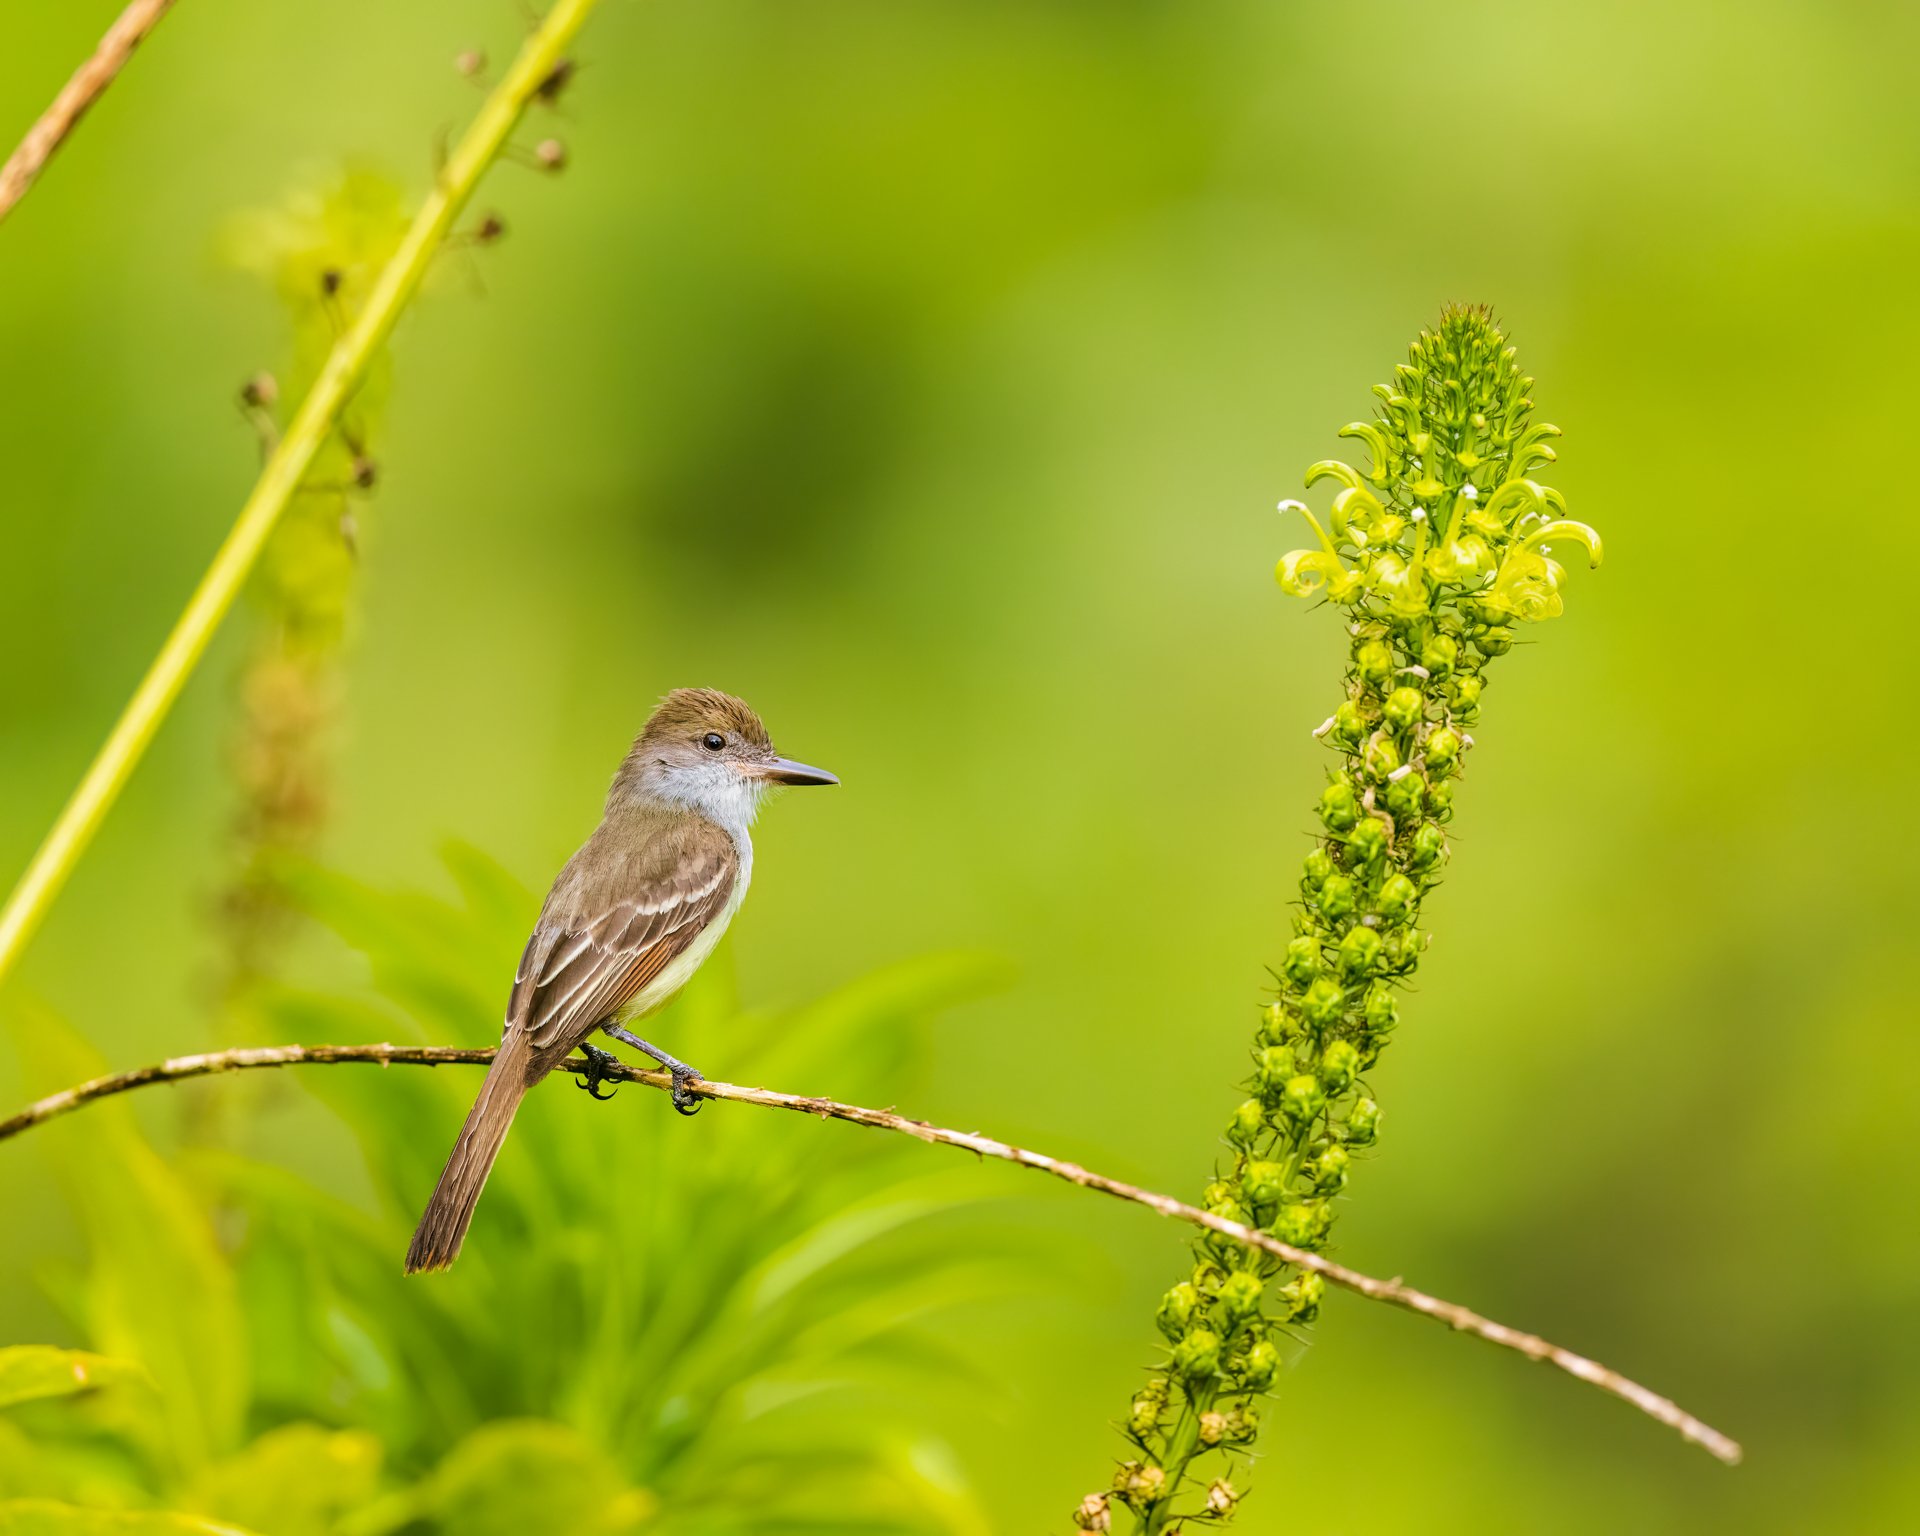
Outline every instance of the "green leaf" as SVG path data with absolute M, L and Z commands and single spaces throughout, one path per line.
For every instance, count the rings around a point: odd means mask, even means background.
M 521 1536 L 532 1531 L 564 1531 L 573 1536 L 605 1536 L 639 1529 L 650 1521 L 657 1503 L 648 1491 L 631 1486 L 607 1455 L 566 1425 L 524 1419 L 498 1421 L 471 1434 L 445 1459 L 424 1490 L 425 1507 L 442 1531 L 460 1536 Z
M 144 1370 L 134 1362 L 90 1353 L 60 1349 L 50 1346 L 26 1345 L 0 1349 L 0 1409 L 29 1400 L 72 1395 L 127 1382 L 151 1383 Z
M 58 1172 L 70 1190 L 88 1236 L 91 1259 L 83 1301 L 92 1342 L 108 1355 L 142 1364 L 157 1384 L 165 1445 L 178 1465 L 191 1469 L 239 1445 L 248 1375 L 234 1275 L 214 1236 L 209 1220 L 178 1172 L 144 1140 L 125 1097 L 96 1104 L 85 1115 L 52 1123 L 39 1132 Z M 10 1021 L 31 1082 L 53 1089 L 100 1075 L 106 1067 L 93 1049 L 50 1010 L 14 1009 Z
M 374 1496 L 383 1456 L 376 1437 L 360 1430 L 331 1430 L 315 1424 L 292 1424 L 267 1432 L 237 1455 L 209 1469 L 197 1485 L 192 1504 L 275 1536 L 329 1536 L 340 1516 L 357 1509 Z

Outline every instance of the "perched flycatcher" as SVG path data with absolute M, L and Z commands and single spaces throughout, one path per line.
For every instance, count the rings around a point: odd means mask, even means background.
M 578 1048 L 600 1070 L 613 1059 L 587 1042 L 600 1029 L 658 1060 L 673 1075 L 675 1107 L 688 1114 L 699 1106 L 686 1087 L 700 1073 L 622 1027 L 661 1008 L 687 982 L 715 947 L 746 894 L 753 863 L 749 829 L 761 797 L 774 785 L 834 785 L 834 775 L 775 755 L 761 719 L 742 701 L 712 689 L 680 689 L 665 696 L 614 777 L 600 826 L 559 873 L 514 977 L 501 1045 L 420 1222 L 406 1257 L 406 1272 L 445 1268 L 456 1258 L 489 1173 L 525 1092 Z M 598 1096 L 598 1069 L 582 1085 Z

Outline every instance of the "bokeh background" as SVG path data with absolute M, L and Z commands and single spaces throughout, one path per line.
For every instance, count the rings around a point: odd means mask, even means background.
M 1747 1443 L 1749 1464 L 1730 1472 L 1606 1398 L 1409 1318 L 1338 1296 L 1280 1388 L 1244 1531 L 1907 1531 L 1920 1526 L 1920 1242 L 1914 1231 L 1914 715 L 1906 477 L 1920 333 L 1920 133 L 1911 85 L 1920 13 L 1905 4 L 890 4 L 608 0 L 582 40 L 573 88 L 519 136 L 565 138 L 564 176 L 500 165 L 479 196 L 509 227 L 496 246 L 455 252 L 396 337 L 376 496 L 367 501 L 322 863 L 375 889 L 451 890 L 438 850 L 459 838 L 537 889 L 593 823 L 605 775 L 661 690 L 712 682 L 755 701 L 783 749 L 840 771 L 844 789 L 784 800 L 764 819 L 755 892 L 724 962 L 748 1005 L 786 1009 L 910 956 L 961 949 L 1005 957 L 1007 978 L 933 1018 L 922 1069 L 870 1090 L 939 1121 L 990 1130 L 1191 1197 L 1216 1156 L 1326 760 L 1308 734 L 1336 700 L 1341 644 L 1332 615 L 1282 597 L 1270 567 L 1302 534 L 1272 514 L 1446 300 L 1493 302 L 1566 439 L 1552 476 L 1610 556 L 1494 675 L 1417 995 L 1375 1082 L 1386 1134 L 1350 1187 L 1339 1255 L 1537 1329 L 1665 1389 Z M 0 871 L 22 867 L 239 507 L 257 459 L 235 386 L 289 352 L 284 310 L 221 254 L 232 219 L 350 163 L 381 168 L 417 197 L 441 139 L 479 100 L 449 62 L 469 45 L 504 60 L 526 25 L 508 0 L 262 5 L 184 0 L 0 235 Z M 1015 1260 L 1017 1283 L 931 1311 L 918 1325 L 974 1368 L 928 1363 L 885 1411 L 948 1446 L 977 1530 L 1055 1531 L 1120 1450 L 1112 1428 L 1154 1347 L 1153 1302 L 1184 1265 L 1180 1235 L 1145 1214 L 987 1168 L 969 1176 L 1006 1226 L 1051 1234 Z M 245 614 L 222 637 L 15 978 L 8 1010 L 55 1009 L 118 1067 L 207 1045 L 225 1028 L 207 1002 L 234 793 L 227 759 Z M 86 1342 L 45 1282 L 88 1251 L 49 1147 L 0 1146 L 0 1342 Z M 289 1083 L 223 1131 L 257 1158 L 374 1211 L 359 1155 L 326 1106 Z M 17 137 L 117 9 L 95 1 L 6 8 L 0 137 Z M 346 994 L 365 964 L 316 925 L 284 952 L 289 979 Z M 667 1111 L 634 1090 L 603 1111 L 568 1097 L 543 1112 L 599 1125 Z M 150 1092 L 135 1114 L 162 1150 L 189 1135 L 177 1097 Z M 790 1089 L 849 1092 L 857 1068 L 819 1054 Z M 769 1156 L 819 1138 L 864 1134 L 796 1121 Z M 436 1164 L 458 1108 L 414 1128 Z M 0 1052 L 0 1100 L 40 1086 Z M 500 1320 L 535 1352 L 539 1315 Z M 697 1147 L 722 1109 L 670 1133 Z

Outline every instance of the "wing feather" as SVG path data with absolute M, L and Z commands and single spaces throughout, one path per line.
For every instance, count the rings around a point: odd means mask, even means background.
M 522 1028 L 541 1056 L 568 1050 L 628 1005 L 721 914 L 733 892 L 740 864 L 730 836 L 711 823 L 674 820 L 622 826 L 606 822 L 557 879 L 518 969 L 508 1011 L 507 1029 Z

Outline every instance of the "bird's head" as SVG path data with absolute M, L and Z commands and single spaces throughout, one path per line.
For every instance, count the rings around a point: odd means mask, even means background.
M 833 774 L 777 755 L 759 715 L 742 700 L 715 689 L 683 688 L 668 693 L 647 722 L 617 774 L 609 803 L 636 796 L 655 798 L 690 806 L 730 829 L 748 825 L 764 793 L 777 786 L 831 785 L 839 782 Z

